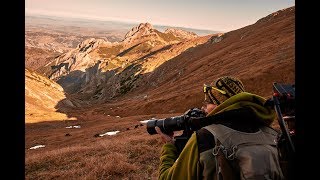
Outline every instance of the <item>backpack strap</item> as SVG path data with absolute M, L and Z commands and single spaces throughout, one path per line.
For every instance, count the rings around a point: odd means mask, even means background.
M 226 179 L 231 180 L 235 180 L 236 178 L 232 172 L 232 168 L 228 162 L 226 158 L 225 154 L 223 154 L 221 150 L 225 149 L 224 148 L 220 141 L 217 137 L 217 134 L 213 131 L 208 130 L 213 134 L 213 135 L 215 142 L 215 147 L 213 148 L 213 152 L 212 154 L 214 155 L 216 167 L 216 175 L 215 179 L 218 180 L 222 180 L 226 178 Z M 209 130 L 206 128 L 205 128 L 205 129 Z
M 234 172 L 233 168 L 230 163 L 226 158 L 222 151 L 216 151 L 216 153 L 213 153 L 214 157 L 215 157 L 216 171 L 216 177 L 213 179 L 220 180 L 225 180 L 223 179 L 232 180 L 237 180 L 236 174 Z M 216 142 L 216 146 L 218 147 L 222 144 L 221 143 L 217 138 Z

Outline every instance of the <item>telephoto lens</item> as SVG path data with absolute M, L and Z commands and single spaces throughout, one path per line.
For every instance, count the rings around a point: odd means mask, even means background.
M 168 118 L 162 119 L 149 120 L 147 123 L 147 131 L 150 135 L 157 134 L 155 127 L 159 127 L 163 133 L 168 134 L 169 134 L 175 131 L 184 130 L 185 128 L 185 116 L 183 115 L 179 116 L 171 117 Z

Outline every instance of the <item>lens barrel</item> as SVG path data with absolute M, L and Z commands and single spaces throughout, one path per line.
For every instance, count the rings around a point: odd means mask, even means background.
M 157 134 L 155 127 L 159 127 L 163 133 L 168 134 L 169 134 L 175 131 L 184 130 L 185 128 L 185 116 L 183 115 L 181 116 L 177 116 L 163 119 L 149 120 L 147 123 L 147 131 L 150 135 Z

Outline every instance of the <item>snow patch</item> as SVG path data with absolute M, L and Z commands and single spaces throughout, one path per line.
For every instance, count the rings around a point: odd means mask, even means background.
M 28 149 L 36 149 L 41 148 L 46 146 L 44 145 L 38 145 L 34 146 Z
M 107 135 L 112 136 L 110 135 L 115 135 L 121 131 L 110 131 L 112 132 L 107 132 L 103 134 L 98 135 L 101 137 Z
M 79 125 L 75 126 L 69 126 L 64 128 L 81 128 L 81 126 Z

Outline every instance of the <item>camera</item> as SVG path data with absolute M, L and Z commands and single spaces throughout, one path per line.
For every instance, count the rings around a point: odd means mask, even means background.
M 205 122 L 206 123 L 211 121 L 203 121 L 203 120 L 206 116 L 205 112 L 204 112 L 198 108 L 192 108 L 188 110 L 182 115 L 161 119 L 147 120 L 147 131 L 150 135 L 157 134 L 155 127 L 159 127 L 163 133 L 170 135 L 171 134 L 175 131 L 178 131 L 183 130 L 183 132 L 180 136 L 176 136 L 174 137 L 175 141 L 175 145 L 179 153 L 182 151 L 185 145 L 191 136 L 193 132 L 199 129 L 204 126 Z
M 147 125 L 147 131 L 150 135 L 157 134 L 155 127 L 159 127 L 163 133 L 168 134 L 170 134 L 175 131 L 183 130 L 190 131 L 194 131 L 193 126 L 191 121 L 190 121 L 192 117 L 196 117 L 198 118 L 205 117 L 206 115 L 203 111 L 198 108 L 192 108 L 188 110 L 182 115 L 162 119 L 148 120 Z
M 293 84 L 286 84 L 276 83 L 277 82 L 273 83 L 273 89 L 274 93 L 273 96 L 278 98 L 281 111 L 282 114 L 287 115 L 294 115 L 295 113 L 295 85 Z
M 293 153 L 295 151 L 294 147 L 294 143 L 292 139 L 295 135 L 295 85 L 293 84 L 287 84 L 275 83 L 277 82 L 273 83 L 273 92 L 274 90 L 273 98 L 275 109 L 277 113 L 278 117 L 278 121 L 281 129 L 282 131 L 282 137 L 281 141 L 287 141 L 289 147 Z
M 277 141 L 277 146 L 279 151 L 279 155 L 280 165 L 285 176 L 289 178 L 289 172 L 293 171 L 293 167 L 295 154 L 295 143 L 296 139 L 295 122 L 295 85 L 291 84 L 273 83 L 273 95 L 272 99 L 274 104 L 275 109 L 277 113 L 279 125 L 281 129 Z

